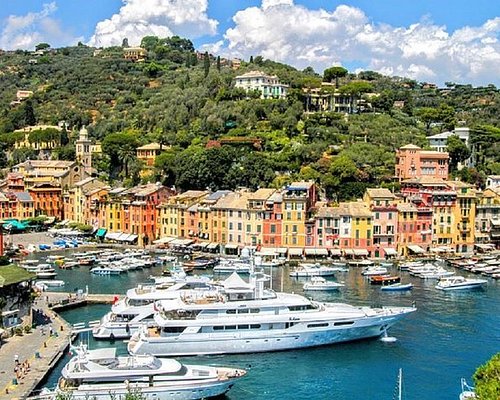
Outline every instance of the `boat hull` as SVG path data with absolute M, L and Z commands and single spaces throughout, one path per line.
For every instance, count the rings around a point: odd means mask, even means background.
M 443 291 L 462 290 L 466 290 L 482 288 L 484 285 L 483 283 L 477 284 L 467 284 L 454 286 L 446 287 L 436 285 L 436 289 L 443 290 Z
M 156 385 L 151 387 L 146 384 L 130 384 L 128 388 L 125 384 L 104 386 L 99 389 L 93 389 L 88 386 L 71 391 L 59 391 L 60 394 L 66 394 L 71 395 L 71 399 L 76 400 L 86 400 L 90 399 L 101 400 L 108 400 L 112 398 L 121 399 L 128 395 L 135 393 L 140 393 L 144 399 L 167 400 L 194 400 L 211 398 L 223 395 L 234 385 L 235 381 L 229 378 L 228 380 L 211 383 L 197 383 L 194 385 L 189 383 L 172 386 L 166 386 Z
M 298 323 L 291 328 L 256 331 L 252 332 L 246 331 L 237 331 L 229 333 L 210 333 L 182 334 L 171 337 L 145 337 L 139 334 L 133 336 L 128 345 L 128 349 L 131 354 L 150 354 L 158 356 L 182 356 L 187 355 L 230 354 L 264 352 L 288 350 L 327 345 L 376 337 L 380 336 L 391 326 L 404 316 L 407 312 L 398 314 L 370 317 L 355 320 L 350 326 L 335 325 L 339 320 L 311 320 Z M 307 328 L 308 325 L 327 325 L 327 327 Z

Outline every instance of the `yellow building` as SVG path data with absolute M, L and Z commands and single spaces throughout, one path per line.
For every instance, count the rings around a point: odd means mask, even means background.
M 202 191 L 190 190 L 178 195 L 170 197 L 169 199 L 158 207 L 158 215 L 159 219 L 157 236 L 161 238 L 166 237 L 194 237 L 195 231 L 193 226 L 190 230 L 187 218 L 187 209 L 209 195 L 209 191 Z
M 281 243 L 286 247 L 301 247 L 313 245 L 314 241 L 314 230 L 311 226 L 310 232 L 306 233 L 306 222 L 309 216 L 309 212 L 316 202 L 316 192 L 314 182 L 295 182 L 284 189 L 282 194 L 283 200 L 283 209 L 282 238 Z
M 247 220 L 245 226 L 245 243 L 254 246 L 260 245 L 264 243 L 264 214 L 266 210 L 266 201 L 277 191 L 274 189 L 261 188 L 254 192 L 249 194 L 246 207 L 246 214 Z
M 12 167 L 12 172 L 20 174 L 24 176 L 24 183 L 27 190 L 36 184 L 49 183 L 55 181 L 64 189 L 72 188 L 75 183 L 84 179 L 88 176 L 82 167 L 74 161 L 46 160 L 28 160 Z
M 475 189 L 472 185 L 457 181 L 447 182 L 448 186 L 457 193 L 457 200 L 455 206 L 453 209 L 455 225 L 452 227 L 454 232 L 453 244 L 456 252 L 465 253 L 472 253 L 474 249 L 475 239 L 475 230 L 476 208 L 477 198 Z

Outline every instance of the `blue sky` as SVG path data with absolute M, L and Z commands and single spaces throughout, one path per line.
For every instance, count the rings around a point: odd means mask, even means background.
M 464 0 L 352 0 L 343 2 L 327 0 L 71 0 L 0 0 L 0 48 L 7 49 L 21 48 L 30 49 L 40 42 L 45 41 L 56 47 L 75 44 L 79 41 L 96 46 L 119 44 L 125 36 L 132 44 L 147 34 L 166 36 L 177 34 L 191 38 L 198 48 L 229 57 L 247 58 L 251 55 L 260 55 L 302 68 L 311 65 L 319 72 L 331 65 L 343 65 L 352 70 L 358 68 L 375 70 L 391 75 L 407 76 L 422 81 L 430 81 L 442 84 L 445 80 L 479 85 L 500 83 L 500 6 L 497 1 L 485 0 L 468 1 Z

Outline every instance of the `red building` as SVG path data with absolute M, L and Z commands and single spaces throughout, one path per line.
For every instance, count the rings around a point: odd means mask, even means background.
M 283 217 L 282 212 L 282 196 L 281 192 L 277 191 L 266 200 L 263 222 L 263 245 L 270 247 L 280 247 L 282 244 L 282 223 Z

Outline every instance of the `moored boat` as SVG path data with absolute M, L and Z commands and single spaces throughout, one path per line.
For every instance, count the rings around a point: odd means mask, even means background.
M 405 291 L 410 290 L 413 288 L 413 284 L 411 283 L 404 284 L 399 282 L 397 283 L 395 283 L 387 285 L 382 286 L 381 289 L 383 291 Z
M 252 274 L 250 282 L 246 282 L 234 273 L 222 283 L 222 288 L 215 292 L 203 292 L 195 295 L 181 296 L 174 300 L 155 303 L 158 311 L 154 316 L 156 326 L 143 328 L 133 335 L 128 344 L 128 349 L 131 354 L 151 354 L 159 356 L 248 353 L 296 349 L 337 343 L 381 336 L 389 328 L 406 315 L 414 311 L 414 307 L 384 307 L 380 308 L 360 307 L 339 303 L 327 303 L 315 302 L 297 294 L 275 292 L 263 287 L 270 277 L 260 274 Z
M 128 395 L 136 393 L 143 398 L 163 400 L 192 400 L 210 398 L 222 395 L 230 389 L 236 381 L 247 374 L 245 370 L 232 368 L 182 364 L 178 361 L 173 359 L 160 359 L 149 355 L 141 356 L 116 356 L 116 349 L 108 348 L 93 350 L 88 350 L 85 344 L 71 349 L 77 354 L 64 366 L 53 398 L 62 398 L 66 396 L 76 400 L 91 399 L 101 400 L 113 398 L 124 398 Z
M 341 283 L 329 281 L 321 277 L 312 277 L 310 282 L 304 283 L 303 287 L 304 291 L 330 291 L 337 290 L 345 285 Z
M 487 280 L 481 279 L 476 279 L 466 278 L 462 276 L 453 276 L 449 277 L 445 277 L 440 279 L 435 287 L 438 289 L 446 291 L 453 290 L 461 290 L 478 288 L 482 287 L 487 284 Z
M 380 275 L 370 276 L 370 283 L 374 285 L 388 285 L 400 282 L 401 277 L 397 276 Z
M 466 381 L 465 378 L 461 378 L 461 392 L 459 396 L 459 400 L 465 400 L 476 399 L 478 398 L 475 392 L 475 391 L 474 387 L 469 386 Z

